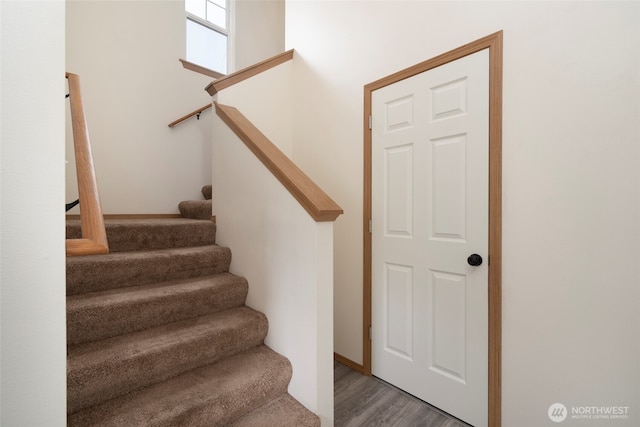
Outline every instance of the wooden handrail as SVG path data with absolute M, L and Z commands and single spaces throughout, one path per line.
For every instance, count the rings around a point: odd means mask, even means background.
M 310 215 L 316 221 L 333 221 L 343 212 L 342 208 L 338 205 L 263 134 L 236 108 L 214 102 L 216 113 L 285 187 Z
M 294 50 L 290 50 L 274 56 L 243 69 L 227 75 L 216 80 L 209 84 L 205 89 L 212 96 L 221 90 L 242 81 L 292 59 L 293 58 Z
M 248 67 L 228 75 L 225 75 L 182 59 L 179 60 L 185 68 L 213 77 L 217 79 L 207 86 L 205 90 L 212 96 L 219 91 L 267 70 L 287 61 L 293 59 L 294 50 L 292 49 L 252 65 Z M 212 104 L 208 104 L 172 122 L 167 126 L 171 128 L 184 121 L 212 107 Z
M 198 73 L 217 79 L 225 76 L 225 74 L 218 72 L 213 70 L 183 59 L 179 59 L 183 66 L 185 68 Z
M 71 116 L 76 164 L 76 170 L 80 203 L 80 214 L 82 234 L 82 239 L 66 239 L 66 252 L 68 256 L 96 254 L 109 252 L 108 244 L 93 162 L 88 130 L 80 88 L 79 78 L 77 74 L 65 73 L 68 80 Z
M 170 124 L 167 126 L 171 128 L 184 121 L 196 115 L 198 115 L 204 111 L 207 110 L 212 107 L 212 104 L 208 104 L 204 106 L 170 123 Z

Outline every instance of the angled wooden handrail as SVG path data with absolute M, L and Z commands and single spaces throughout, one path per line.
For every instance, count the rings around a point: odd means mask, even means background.
M 244 116 L 238 109 L 214 102 L 216 113 L 285 187 L 310 215 L 316 221 L 333 221 L 344 211 L 325 192 L 300 169 Z
M 78 186 L 78 190 L 80 202 L 80 215 L 82 234 L 82 239 L 66 239 L 66 251 L 68 256 L 87 255 L 92 254 L 107 253 L 109 249 L 97 184 L 91 150 L 89 134 L 81 94 L 78 74 L 65 73 L 68 80 L 70 105 Z
M 293 58 L 294 50 L 292 49 L 277 55 L 225 76 L 218 79 L 209 84 L 205 89 L 212 96 L 221 90 L 242 81 L 292 59 Z
M 199 119 L 200 112 L 201 113 L 207 110 L 212 107 L 211 103 L 200 108 L 195 110 L 188 114 L 168 124 L 168 127 L 172 128 L 178 124 L 192 117 L 197 115 Z
M 225 74 L 221 73 L 205 67 L 199 65 L 184 59 L 179 59 L 183 66 L 185 68 L 198 73 L 217 79 L 225 76 Z

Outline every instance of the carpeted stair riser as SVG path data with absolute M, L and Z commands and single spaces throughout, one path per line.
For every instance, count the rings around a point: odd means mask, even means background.
M 231 259 L 230 249 L 213 245 L 196 247 L 158 250 L 157 251 L 113 253 L 102 255 L 96 255 L 72 257 L 67 258 L 67 295 L 73 295 L 83 293 L 100 291 L 127 286 L 133 286 L 157 282 L 198 277 L 220 273 L 228 271 Z
M 105 427 L 180 426 L 201 427 L 226 426 L 239 419 L 245 414 L 269 401 L 286 393 L 291 376 L 291 366 L 288 360 L 264 346 L 260 346 L 224 359 L 217 363 L 199 368 L 147 388 L 77 412 L 68 417 L 68 426 L 88 427 L 97 425 Z
M 105 219 L 105 225 L 110 253 L 117 252 L 152 250 L 196 246 L 211 245 L 215 243 L 216 225 L 213 221 L 204 221 L 182 218 L 168 218 L 164 219 Z M 81 238 L 81 231 L 80 220 L 67 220 L 66 233 L 67 238 Z
M 191 219 L 202 220 L 211 219 L 212 215 L 212 204 L 211 200 L 189 200 L 187 201 L 183 201 L 179 203 L 178 207 L 182 217 Z
M 212 363 L 262 344 L 267 333 L 267 319 L 263 314 L 244 306 L 206 316 L 202 316 L 139 332 L 120 336 L 111 339 L 69 347 L 68 353 L 68 411 L 72 413 L 89 406 L 102 403 L 108 400 L 208 364 Z
M 248 288 L 246 279 L 227 273 L 200 278 L 158 283 L 76 295 L 67 298 L 67 344 L 74 344 L 107 338 L 193 317 L 204 315 L 243 305 L 246 299 Z
M 244 416 L 230 425 L 229 427 L 263 427 L 267 426 L 288 427 L 298 427 L 303 426 L 316 427 L 320 427 L 320 419 L 314 414 L 309 411 L 287 393 L 280 397 L 268 402 Z

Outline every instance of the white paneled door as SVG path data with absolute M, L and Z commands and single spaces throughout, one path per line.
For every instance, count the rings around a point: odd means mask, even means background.
M 487 426 L 488 398 L 488 225 L 489 53 L 486 49 L 374 91 L 372 99 L 372 374 L 477 427 Z

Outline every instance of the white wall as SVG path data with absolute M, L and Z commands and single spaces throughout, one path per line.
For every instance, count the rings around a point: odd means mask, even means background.
M 0 97 L 1 120 L 0 171 L 0 279 L 1 289 L 0 312 L 1 337 L 0 354 L 0 424 L 4 426 L 66 426 L 65 248 L 63 203 L 64 199 L 64 42 L 65 8 L 64 1 L 1 1 L 0 6 L 0 38 L 1 42 Z
M 206 104 L 210 99 L 204 88 L 212 79 L 185 69 L 177 59 L 185 57 L 185 22 L 183 1 L 67 1 L 67 71 L 80 75 L 100 194 L 105 213 L 177 213 L 177 203 L 188 198 L 201 199 L 200 188 L 210 182 L 210 111 L 203 113 L 199 122 L 194 118 L 172 129 L 167 127 L 168 123 Z M 77 193 L 73 168 L 71 163 L 67 169 L 67 202 L 75 199 Z M 72 150 L 67 148 L 67 158 L 72 160 Z
M 211 111 L 203 112 L 200 122 L 193 118 L 172 129 L 167 127 L 168 123 L 210 102 L 210 97 L 204 90 L 211 78 L 184 69 L 177 59 L 185 57 L 185 33 L 184 2 L 179 0 L 163 1 L 152 0 L 134 1 L 87 1 L 69 0 L 67 4 L 67 70 L 80 75 L 101 199 L 105 213 L 177 213 L 177 204 L 184 199 L 201 199 L 200 188 L 211 183 Z M 284 41 L 284 1 L 241 1 L 236 2 L 236 66 L 246 66 L 283 51 Z M 67 146 L 67 201 L 74 200 L 77 196 L 72 146 L 69 138 Z M 71 213 L 79 212 L 77 207 Z
M 640 169 L 640 3 L 593 2 L 505 2 L 289 1 L 286 6 L 286 48 L 296 48 L 293 159 L 341 205 L 346 213 L 335 223 L 335 352 L 362 363 L 362 117 L 364 84 L 499 30 L 504 29 L 503 200 L 503 426 L 538 426 L 552 424 L 547 415 L 548 406 L 556 401 L 573 406 L 629 405 L 631 420 L 616 420 L 614 426 L 638 425 L 640 417 L 640 340 L 637 330 L 640 320 Z M 568 420 L 562 425 L 581 425 L 579 420 Z
M 242 69 L 262 60 L 275 55 L 284 51 L 284 36 L 285 0 L 235 0 L 232 7 L 235 8 L 234 39 L 235 47 L 234 70 Z
M 333 289 L 333 222 L 315 222 L 298 202 L 217 116 L 214 116 L 213 185 L 214 213 L 218 227 L 216 238 L 218 244 L 232 248 L 233 255 L 230 270 L 234 274 L 246 277 L 250 283 L 247 305 L 266 314 L 269 321 L 269 330 L 265 343 L 275 351 L 287 357 L 293 365 L 293 375 L 289 388 L 289 393 L 313 412 L 320 416 L 323 426 L 333 426 L 333 313 L 332 309 Z M 223 90 L 218 96 L 221 103 L 228 103 Z M 273 107 L 279 109 L 279 103 Z

